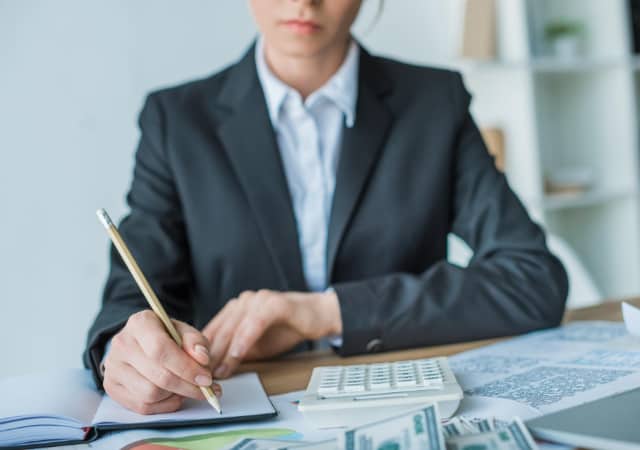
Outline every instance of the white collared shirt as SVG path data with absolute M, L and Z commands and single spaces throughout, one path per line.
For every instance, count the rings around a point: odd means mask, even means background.
M 358 88 L 359 48 L 356 42 L 352 41 L 345 59 L 336 73 L 321 87 L 303 101 L 301 95 L 276 77 L 266 63 L 263 38 L 259 38 L 256 48 L 255 55 L 258 76 L 264 93 L 271 122 L 275 132 L 296 218 L 304 275 L 311 291 L 324 291 L 327 287 L 327 237 L 341 143 L 343 126 L 352 127 L 354 123 Z

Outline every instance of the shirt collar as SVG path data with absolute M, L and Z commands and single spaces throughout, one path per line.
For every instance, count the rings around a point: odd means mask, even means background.
M 356 41 L 352 39 L 345 59 L 337 71 L 324 85 L 307 97 L 304 104 L 311 105 L 320 97 L 324 97 L 332 101 L 342 112 L 345 116 L 346 127 L 354 126 L 358 86 L 358 78 L 360 50 Z M 260 36 L 255 49 L 255 57 L 258 76 L 264 92 L 271 121 L 274 126 L 278 124 L 281 108 L 288 95 L 299 95 L 292 88 L 281 81 L 269 68 L 264 55 L 264 41 Z

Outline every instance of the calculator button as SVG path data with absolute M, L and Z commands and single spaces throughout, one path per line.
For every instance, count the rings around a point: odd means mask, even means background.
M 389 389 L 391 386 L 390 380 L 388 379 L 375 380 L 371 379 L 370 386 L 372 390 L 385 389 Z
M 322 395 L 331 394 L 335 394 L 339 392 L 339 390 L 337 385 L 333 386 L 324 386 L 320 385 L 318 389 L 318 393 Z
M 365 388 L 364 383 L 346 383 L 344 386 L 344 391 L 347 392 L 364 392 Z
M 414 377 L 402 377 L 396 379 L 396 386 L 403 387 L 411 387 L 416 386 L 417 383 Z
M 321 383 L 318 388 L 318 393 L 321 394 L 327 394 L 336 393 L 339 391 L 338 387 L 339 387 L 338 383 Z

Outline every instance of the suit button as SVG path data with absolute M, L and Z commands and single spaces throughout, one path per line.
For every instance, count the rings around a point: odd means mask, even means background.
M 378 338 L 373 339 L 367 343 L 366 348 L 367 352 L 373 353 L 376 352 L 380 351 L 382 348 L 382 340 Z

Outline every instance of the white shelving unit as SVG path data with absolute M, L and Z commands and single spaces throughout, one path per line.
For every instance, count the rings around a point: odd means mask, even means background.
M 563 239 L 577 254 L 602 294 L 608 298 L 640 294 L 640 193 L 638 151 L 638 121 L 640 106 L 640 56 L 632 55 L 630 34 L 631 22 L 626 0 L 497 0 L 497 57 L 490 61 L 459 60 L 465 0 L 423 0 L 414 2 L 386 2 L 383 14 L 371 33 L 365 31 L 372 22 L 378 2 L 364 2 L 359 38 L 373 51 L 415 63 L 453 68 L 463 73 L 467 87 L 473 95 L 472 113 L 481 128 L 501 128 L 505 134 L 506 173 L 511 185 L 524 202 L 532 216 L 551 233 Z M 580 57 L 562 60 L 551 56 L 544 44 L 544 28 L 547 23 L 560 17 L 584 23 L 584 43 Z M 591 170 L 595 178 L 589 190 L 577 195 L 547 195 L 544 181 L 551 172 L 563 167 L 583 167 Z M 414 24 L 429 23 L 428 30 Z M 399 33 L 397 24 L 408 24 Z M 405 12 L 411 7 L 411 18 Z
M 511 184 L 524 201 L 534 217 L 552 233 L 564 239 L 578 254 L 604 295 L 612 297 L 640 294 L 640 197 L 638 153 L 638 111 L 640 107 L 640 58 L 631 55 L 629 13 L 626 0 L 498 0 L 499 31 L 499 57 L 493 62 L 462 61 L 452 65 L 464 73 L 467 84 L 474 96 L 473 111 L 480 126 L 498 126 L 504 130 L 506 138 L 506 172 Z M 558 17 L 581 21 L 585 27 L 581 57 L 570 60 L 559 60 L 549 55 L 544 46 L 543 30 L 546 23 Z M 583 193 L 571 195 L 546 195 L 544 179 L 550 172 L 563 167 L 586 167 L 595 174 L 593 187 Z

